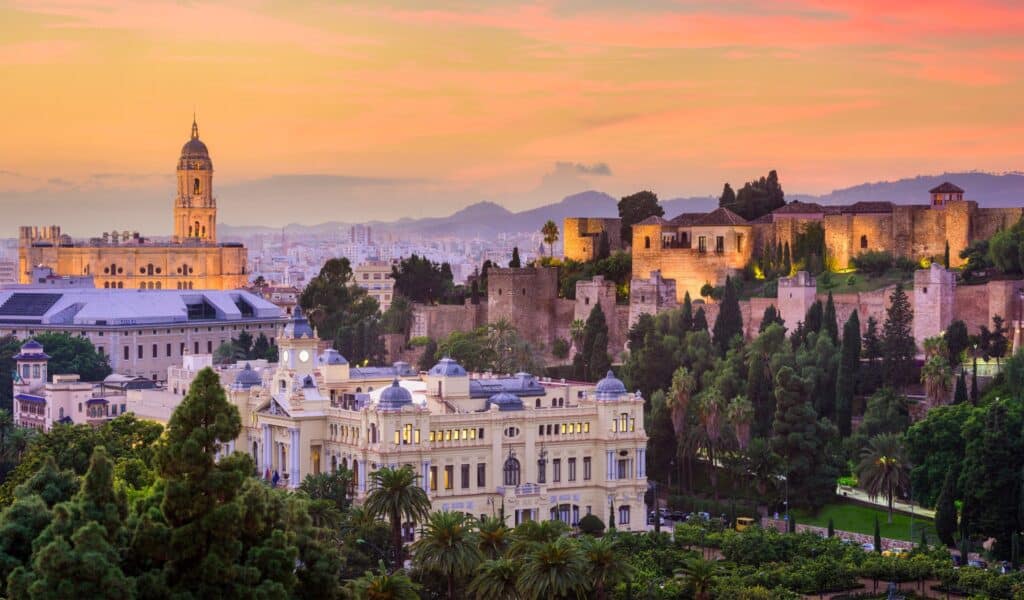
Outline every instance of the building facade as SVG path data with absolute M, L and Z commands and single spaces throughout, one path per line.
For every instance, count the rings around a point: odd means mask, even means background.
M 390 307 L 394 292 L 394 279 L 392 279 L 392 262 L 386 261 L 369 261 L 354 267 L 353 272 L 353 282 L 358 286 L 366 290 L 370 296 L 377 300 L 381 311 L 385 311 Z
M 597 255 L 602 234 L 607 236 L 610 253 L 623 249 L 621 233 L 621 218 L 582 218 L 570 217 L 564 219 L 562 237 L 564 258 L 582 262 L 593 260 Z
M 612 374 L 595 384 L 542 380 L 522 372 L 510 377 L 472 376 L 453 360 L 443 359 L 427 373 L 414 373 L 406 363 L 374 368 L 354 368 L 334 350 L 323 348 L 299 310 L 278 336 L 281 362 L 263 367 L 246 364 L 219 371 L 229 397 L 239 409 L 244 427 L 232 448 L 251 454 L 262 475 L 296 488 L 306 475 L 343 467 L 353 470 L 357 503 L 370 491 L 370 473 L 382 467 L 411 466 L 436 510 L 454 510 L 478 516 L 505 513 L 510 525 L 527 520 L 560 519 L 572 525 L 589 512 L 607 522 L 613 512 L 619 529 L 646 529 L 644 502 L 646 441 L 642 398 L 629 392 Z M 140 417 L 166 422 L 198 368 L 182 371 L 168 390 L 129 392 L 128 410 Z
M 33 269 L 40 266 L 50 267 L 56 274 L 68 276 L 85 275 L 94 277 L 96 287 L 123 289 L 233 289 L 244 287 L 247 282 L 247 253 L 245 247 L 237 243 L 218 243 L 216 232 L 216 199 L 213 193 L 213 166 L 207 147 L 199 138 L 198 125 L 193 121 L 191 136 L 182 149 L 177 166 L 177 192 L 173 207 L 173 235 L 169 242 L 153 242 L 128 231 L 113 231 L 88 240 L 74 240 L 55 225 L 40 227 L 23 226 L 19 229 L 18 268 L 20 282 L 28 284 Z
M 106 355 L 114 372 L 125 376 L 140 376 L 156 381 L 166 377 L 168 367 L 180 364 L 186 354 L 212 354 L 219 345 L 247 331 L 256 339 L 263 333 L 273 345 L 277 331 L 286 318 L 280 308 L 246 291 L 191 291 L 169 290 L 154 291 L 98 289 L 75 284 L 73 279 L 57 278 L 52 281 L 0 289 L 0 334 L 28 339 L 42 332 L 54 332 L 87 337 L 102 355 Z

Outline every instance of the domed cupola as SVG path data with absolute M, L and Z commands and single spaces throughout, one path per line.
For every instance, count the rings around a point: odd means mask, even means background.
M 613 372 L 609 370 L 604 378 L 599 381 L 596 385 L 595 392 L 596 399 L 600 401 L 605 400 L 617 400 L 627 393 L 625 386 L 622 381 L 615 377 Z
M 253 387 L 262 385 L 262 377 L 257 371 L 253 370 L 250 364 L 246 363 L 245 367 L 239 371 L 235 378 L 234 383 L 236 387 L 247 389 Z
M 377 405 L 380 410 L 400 410 L 405 406 L 412 404 L 412 396 L 411 392 L 400 385 L 399 380 L 395 378 L 392 384 L 382 390 Z
M 491 396 L 485 403 L 485 410 L 489 410 L 493 406 L 497 406 L 499 411 L 516 411 L 524 409 L 524 404 L 521 398 L 513 394 L 506 392 L 500 392 Z
M 460 364 L 450 357 L 444 357 L 427 373 L 431 376 L 438 377 L 467 377 L 467 372 Z
M 207 146 L 199 139 L 198 126 L 194 119 L 192 126 L 191 137 L 182 147 L 180 160 L 181 168 L 202 169 L 212 169 L 212 163 Z
M 293 310 L 292 318 L 287 323 L 284 328 L 284 336 L 291 339 L 314 338 L 313 331 L 302 311 L 300 307 L 296 305 Z
M 345 365 L 349 364 L 346 358 L 333 348 L 329 348 L 322 353 L 318 359 L 319 365 Z

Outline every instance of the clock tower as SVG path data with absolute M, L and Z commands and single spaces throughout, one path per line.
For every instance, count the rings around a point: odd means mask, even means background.
M 191 137 L 183 146 L 177 169 L 177 195 L 174 208 L 174 242 L 181 243 L 192 240 L 207 243 L 216 243 L 216 202 L 212 192 L 212 181 L 213 169 L 207 146 L 199 139 L 198 126 L 194 119 L 192 126 Z
M 318 363 L 318 350 L 319 340 L 299 306 L 295 306 L 292 317 L 278 334 L 277 341 L 279 352 L 278 371 L 275 377 L 281 390 L 291 381 L 300 380 L 304 377 L 312 374 Z

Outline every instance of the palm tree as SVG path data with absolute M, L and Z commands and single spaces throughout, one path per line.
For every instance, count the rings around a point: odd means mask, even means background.
M 750 441 L 750 429 L 754 414 L 753 404 L 745 396 L 737 396 L 730 402 L 726 408 L 726 418 L 733 427 L 736 435 L 736 441 L 740 450 L 746 450 Z
M 511 558 L 519 558 L 535 550 L 545 544 L 555 541 L 568 531 L 568 526 L 560 520 L 536 521 L 531 520 L 522 523 L 512 530 L 511 536 L 512 540 L 508 553 Z
M 690 401 L 697 386 L 696 377 L 685 367 L 679 367 L 673 374 L 671 387 L 665 402 L 670 411 L 673 429 L 677 440 L 678 463 L 681 469 L 684 461 L 688 464 L 691 453 L 695 448 L 691 438 L 687 435 L 687 421 Z M 687 469 L 688 475 L 691 469 Z
M 560 537 L 556 540 L 540 545 L 525 557 L 517 584 L 519 590 L 525 597 L 535 599 L 582 598 L 588 589 L 587 568 L 583 553 L 575 542 L 565 537 Z
M 559 231 L 557 226 L 552 220 L 548 220 L 542 227 L 541 231 L 545 243 L 549 244 L 549 256 L 553 256 L 553 243 L 559 239 Z
M 700 447 L 704 449 L 709 468 L 708 473 L 712 484 L 715 502 L 719 500 L 716 458 L 721 444 L 721 419 L 724 401 L 718 388 L 713 385 L 699 395 L 697 406 L 697 414 L 699 422 L 699 428 L 696 436 L 699 441 Z
M 632 567 L 624 555 L 619 551 L 615 538 L 609 536 L 598 538 L 590 536 L 582 536 L 579 542 L 588 566 L 588 580 L 593 588 L 594 598 L 601 600 L 607 599 L 607 589 L 613 589 L 619 582 L 628 580 L 632 572 Z
M 938 353 L 927 359 L 921 370 L 921 379 L 925 386 L 926 394 L 930 406 L 938 405 L 944 400 L 948 400 L 952 386 L 953 372 L 944 354 Z
M 574 319 L 570 324 L 570 336 L 573 340 L 574 346 L 578 351 L 580 349 L 585 331 L 585 322 L 580 319 Z
M 418 586 L 412 582 L 404 572 L 388 573 L 382 561 L 379 566 L 379 575 L 368 571 L 363 576 L 349 582 L 347 589 L 352 600 L 419 600 L 420 596 L 417 591 Z
M 473 520 L 462 513 L 445 511 L 432 513 L 427 520 L 421 536 L 412 546 L 414 560 L 417 565 L 425 570 L 440 573 L 447 578 L 448 600 L 455 600 L 455 579 L 466 577 L 474 571 L 482 559 L 473 525 Z
M 518 600 L 522 598 L 517 587 L 517 583 L 520 573 L 519 563 L 511 559 L 500 558 L 493 560 L 488 560 L 482 563 L 478 569 L 476 576 L 470 584 L 468 591 L 479 600 Z
M 695 557 L 685 561 L 681 569 L 676 571 L 676 576 L 684 580 L 691 593 L 694 600 L 709 600 L 711 596 L 710 592 L 714 578 L 720 570 L 716 562 Z
M 483 555 L 490 560 L 495 560 L 502 556 L 509 545 L 510 530 L 501 519 L 494 517 L 486 517 L 486 516 L 478 522 L 478 531 L 479 547 Z
M 431 503 L 425 491 L 417 485 L 417 477 L 407 464 L 399 469 L 383 468 L 371 473 L 372 488 L 363 505 L 367 512 L 377 518 L 387 518 L 390 522 L 394 556 L 394 569 L 400 568 L 405 560 L 402 542 L 402 523 L 408 521 L 415 522 L 425 520 L 429 514 Z
M 893 502 L 896 494 L 905 490 L 909 486 L 908 477 L 909 466 L 905 458 L 903 445 L 899 435 L 889 433 L 877 435 L 869 440 L 868 444 L 861 453 L 861 459 L 856 471 L 861 485 L 872 500 L 881 495 L 886 498 L 888 507 L 888 523 L 892 523 Z

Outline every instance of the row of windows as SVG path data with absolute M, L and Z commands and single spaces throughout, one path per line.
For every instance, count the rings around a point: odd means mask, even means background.
M 137 359 L 144 359 L 144 345 L 137 345 Z M 123 346 L 123 360 L 130 360 L 130 346 Z M 151 351 L 151 358 L 158 358 L 158 344 L 152 344 Z M 165 350 L 166 357 L 172 357 L 172 343 L 166 343 Z M 206 353 L 213 353 L 214 348 L 212 340 L 208 340 L 206 346 Z M 200 342 L 196 340 L 193 344 L 193 353 L 197 355 L 200 351 Z M 179 343 L 178 356 L 184 355 L 185 349 L 185 342 Z M 102 355 L 104 351 L 102 346 L 98 346 L 97 351 Z M 227 340 L 220 340 L 223 345 Z
M 446 465 L 441 473 L 442 479 L 441 484 L 443 489 L 448 490 L 453 490 L 455 485 L 455 469 L 454 465 Z M 469 489 L 471 480 L 471 464 L 461 464 L 459 471 L 459 485 L 460 489 Z M 486 463 L 476 463 L 476 488 L 486 488 Z M 429 474 L 429 489 L 432 491 L 438 491 L 438 478 L 439 470 L 437 466 L 431 466 Z
M 543 424 L 538 426 L 538 435 L 543 436 L 572 434 L 579 433 L 590 433 L 590 422 L 575 422 L 577 423 Z
M 355 426 L 349 426 L 334 424 L 329 425 L 330 433 L 332 439 L 339 439 L 343 441 L 350 441 L 357 442 L 359 439 L 359 428 Z
M 635 417 L 631 417 L 628 413 L 621 413 L 617 420 L 613 421 L 611 430 L 613 433 L 618 432 L 635 432 Z
M 577 479 L 577 460 L 574 456 L 567 459 L 567 482 L 575 482 Z M 562 481 L 562 459 L 556 458 L 552 460 L 552 483 L 558 483 Z M 583 481 L 590 481 L 592 477 L 592 462 L 591 457 L 583 457 Z M 538 483 L 546 483 L 546 460 L 542 459 L 538 461 Z
M 484 428 L 471 428 L 467 429 L 452 429 L 433 431 L 429 432 L 429 442 L 453 441 L 484 439 Z

